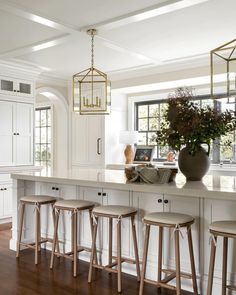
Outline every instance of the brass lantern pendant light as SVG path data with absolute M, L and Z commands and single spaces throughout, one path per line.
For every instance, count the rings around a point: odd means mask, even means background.
M 75 112 L 79 112 L 81 115 L 88 114 L 109 114 L 111 105 L 111 87 L 110 82 L 107 78 L 107 75 L 94 67 L 94 37 L 97 33 L 96 29 L 87 29 L 87 34 L 91 36 L 91 67 L 73 76 L 73 107 Z

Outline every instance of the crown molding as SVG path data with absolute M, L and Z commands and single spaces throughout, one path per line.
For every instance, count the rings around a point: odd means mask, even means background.
M 23 65 L 23 64 L 11 61 L 1 60 L 0 58 L 0 70 L 3 74 L 4 75 L 9 76 L 7 75 L 14 77 L 23 79 L 21 78 L 23 77 L 30 78 L 32 81 L 32 78 L 35 79 L 39 76 L 42 70 L 35 66 L 33 66 Z

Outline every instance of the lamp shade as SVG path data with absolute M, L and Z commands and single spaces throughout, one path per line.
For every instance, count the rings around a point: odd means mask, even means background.
M 120 131 L 119 140 L 120 143 L 123 144 L 133 144 L 138 143 L 138 131 Z

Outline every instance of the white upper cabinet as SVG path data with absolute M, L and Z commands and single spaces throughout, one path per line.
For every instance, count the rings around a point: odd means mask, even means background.
M 0 76 L 0 93 L 3 94 L 18 96 L 25 97 L 33 97 L 34 95 L 34 87 L 33 82 L 25 80 L 20 80 L 8 77 Z
M 22 103 L 18 103 L 5 101 L 0 101 L 0 139 L 1 143 L 0 148 L 0 166 L 28 165 L 33 164 L 33 104 Z

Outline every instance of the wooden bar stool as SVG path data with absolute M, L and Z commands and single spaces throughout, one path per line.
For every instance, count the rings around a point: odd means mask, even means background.
M 78 246 L 78 213 L 82 211 L 88 210 L 89 214 L 91 230 L 91 237 L 93 228 L 92 223 L 92 210 L 96 204 L 90 201 L 80 200 L 61 200 L 54 203 L 55 216 L 56 214 L 55 220 L 54 233 L 53 242 L 53 246 L 51 256 L 50 268 L 53 269 L 54 260 L 54 256 L 61 256 L 69 259 L 73 261 L 73 276 L 76 277 L 77 275 L 77 265 L 78 253 L 84 251 L 91 251 L 91 249 L 83 247 Z M 59 253 L 56 250 L 56 246 L 58 239 L 58 233 L 59 217 L 61 211 L 67 211 L 71 212 L 71 251 L 66 253 Z
M 146 227 L 145 239 L 144 244 L 143 263 L 139 295 L 143 295 L 144 282 L 150 283 L 155 285 L 158 287 L 166 288 L 171 290 L 175 290 L 177 295 L 181 295 L 181 276 L 188 278 L 192 280 L 194 295 L 198 295 L 197 286 L 196 275 L 194 258 L 192 240 L 191 226 L 194 222 L 194 218 L 188 215 L 176 213 L 155 212 L 149 214 L 144 217 L 143 221 Z M 150 229 L 151 225 L 159 227 L 159 236 L 158 259 L 158 276 L 156 281 L 145 279 L 147 260 L 149 240 L 150 233 Z M 174 229 L 175 251 L 176 270 L 175 271 L 162 268 L 163 234 L 163 228 L 165 227 Z M 184 227 L 188 228 L 187 229 L 187 233 L 188 239 L 191 269 L 192 274 L 181 273 L 180 266 L 180 255 L 179 234 L 179 230 Z M 176 277 L 176 287 L 167 284 Z M 168 275 L 166 278 L 162 279 L 162 272 Z
M 43 195 L 32 195 L 28 196 L 25 196 L 20 199 L 20 217 L 18 235 L 17 248 L 16 257 L 19 257 L 20 251 L 20 247 L 21 245 L 35 250 L 35 262 L 36 266 L 38 264 L 38 260 L 39 252 L 41 248 L 41 244 L 50 241 L 50 239 L 42 239 L 41 234 L 41 233 L 40 210 L 41 206 L 51 204 L 52 206 L 56 202 L 56 198 L 51 196 Z M 24 220 L 25 206 L 27 205 L 31 205 L 35 206 L 35 242 L 31 243 L 21 243 L 23 227 Z M 53 219 L 53 223 L 55 220 L 55 216 L 53 210 L 52 211 Z
M 92 274 L 93 268 L 103 269 L 109 272 L 117 273 L 117 289 L 120 293 L 122 289 L 121 275 L 122 271 L 122 262 L 136 264 L 137 278 L 138 282 L 140 279 L 140 271 L 138 251 L 136 232 L 135 225 L 135 218 L 137 211 L 135 208 L 123 206 L 112 205 L 103 206 L 97 207 L 93 210 L 94 223 L 94 227 L 92 245 L 92 250 L 89 269 L 88 282 L 91 283 L 92 279 Z M 99 265 L 95 262 L 94 257 L 96 253 L 96 240 L 98 225 L 98 221 L 99 217 L 104 217 L 109 219 L 109 238 L 108 261 L 108 265 L 105 266 Z M 121 255 L 121 220 L 124 218 L 131 218 L 131 222 L 133 239 L 134 246 L 135 260 L 133 259 L 123 258 Z M 117 219 L 117 257 L 112 256 L 112 243 L 113 219 Z M 115 265 L 118 269 L 114 269 Z
M 213 278 L 214 272 L 215 260 L 217 237 L 223 237 L 223 246 L 222 267 L 222 295 L 226 295 L 226 293 L 227 289 L 231 290 L 236 291 L 236 286 L 228 285 L 227 284 L 227 268 L 228 246 L 228 238 L 236 238 L 236 221 L 216 221 L 211 224 L 209 229 L 212 236 L 211 245 L 211 251 L 209 269 L 208 280 L 208 284 L 207 295 L 212 295 Z

